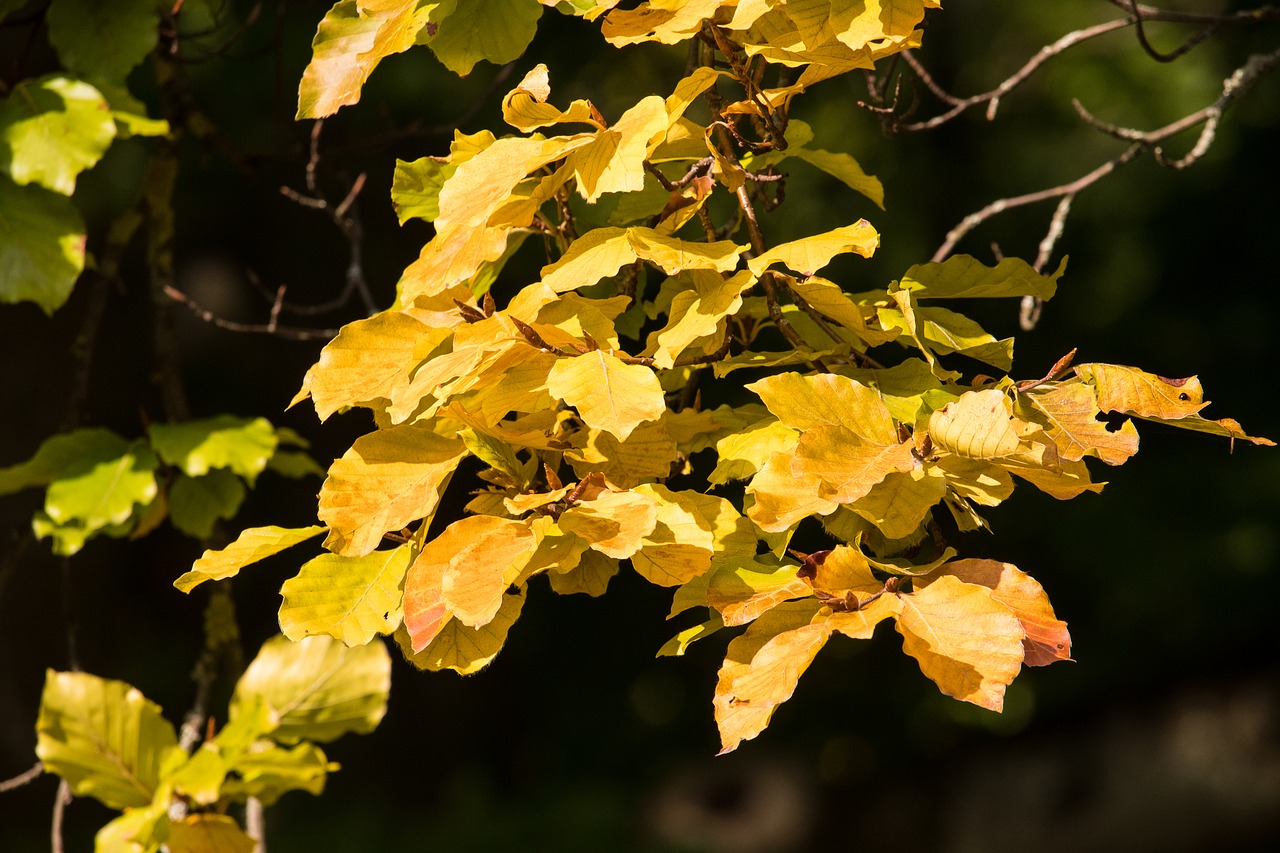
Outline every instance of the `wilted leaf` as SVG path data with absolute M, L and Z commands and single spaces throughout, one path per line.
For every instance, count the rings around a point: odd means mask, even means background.
M 349 732 L 368 733 L 378 725 L 385 713 L 390 684 L 390 659 L 384 645 L 377 641 L 362 646 L 348 647 L 326 635 L 309 636 L 295 643 L 278 634 L 266 642 L 237 683 L 231 704 L 231 719 L 235 719 L 261 697 L 278 715 L 279 726 L 271 737 L 285 744 L 303 740 L 329 742 Z
M 114 809 L 149 806 L 160 781 L 162 761 L 178 743 L 173 726 L 161 716 L 161 709 L 133 687 L 121 681 L 106 680 L 85 673 L 47 671 L 36 728 L 38 738 L 36 752 L 46 770 L 63 778 L 77 796 L 91 796 Z
M 1070 382 L 1033 388 L 1023 396 L 1034 409 L 1046 418 L 1049 426 L 1047 433 L 1054 442 L 1062 459 L 1077 461 L 1088 455 L 1097 457 L 1109 465 L 1120 465 L 1138 451 L 1139 437 L 1132 421 L 1126 420 L 1114 431 L 1102 419 L 1093 388 L 1086 383 Z
M 944 576 L 908 595 L 900 595 L 901 607 L 896 626 L 904 638 L 903 651 L 917 659 L 925 675 L 935 682 L 943 693 L 994 711 L 1001 711 L 1005 688 L 1018 673 L 1024 656 L 1023 642 L 1025 631 L 1011 609 L 994 598 L 991 589 Z
M 189 592 L 201 583 L 210 580 L 221 580 L 235 576 L 244 567 L 313 537 L 325 529 L 319 526 L 292 529 L 272 526 L 245 529 L 236 540 L 221 550 L 208 550 L 193 564 L 191 569 L 176 580 L 174 586 L 184 592 Z
M 407 424 L 377 431 L 361 437 L 331 468 L 320 493 L 318 515 L 331 528 L 325 546 L 344 556 L 360 556 L 374 551 L 387 531 L 398 530 L 410 522 L 431 516 L 437 506 L 441 489 L 466 453 L 462 440 L 444 438 L 425 425 Z
M 283 598 L 279 611 L 279 624 L 284 635 L 295 642 L 307 636 L 321 634 L 332 636 L 349 646 L 364 645 L 378 635 L 392 633 L 401 622 L 401 587 L 409 564 L 410 546 L 402 545 L 393 549 L 373 552 L 361 557 L 345 557 L 334 554 L 323 554 L 305 563 L 296 576 L 285 581 L 280 591 Z

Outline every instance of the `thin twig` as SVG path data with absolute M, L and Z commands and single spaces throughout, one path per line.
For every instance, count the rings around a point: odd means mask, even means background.
M 41 775 L 44 771 L 42 762 L 36 762 L 34 766 L 28 770 L 14 777 L 0 782 L 0 793 L 5 793 L 16 789 L 33 781 Z
M 59 784 L 55 797 L 51 825 L 51 853 L 64 853 L 63 824 L 64 815 L 66 806 L 72 801 L 72 795 L 69 783 L 64 778 Z
M 338 329 L 313 329 L 278 325 L 276 321 L 279 311 L 274 306 L 269 324 L 246 324 L 227 320 L 217 315 L 174 287 L 165 285 L 163 289 L 164 294 L 172 300 L 186 306 L 201 320 L 218 328 L 234 332 L 264 334 L 295 341 L 330 340 L 338 333 Z

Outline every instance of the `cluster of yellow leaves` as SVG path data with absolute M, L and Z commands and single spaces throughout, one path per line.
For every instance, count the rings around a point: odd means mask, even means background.
M 1047 276 L 1012 258 L 990 268 L 966 256 L 913 267 L 884 289 L 854 295 L 820 274 L 839 255 L 871 256 L 880 236 L 865 220 L 771 248 L 764 243 L 754 209 L 784 161 L 819 167 L 879 206 L 883 191 L 849 155 L 811 148 L 812 130 L 787 116 L 789 102 L 806 87 L 916 44 L 927 0 L 656 0 L 625 9 L 594 0 L 476 3 L 343 0 L 322 22 L 300 100 L 300 115 L 322 115 L 352 101 L 377 60 L 420 41 L 463 74 L 479 59 L 499 61 L 521 51 L 544 4 L 599 22 L 613 44 L 708 39 L 722 59 L 693 69 L 666 97 L 647 96 L 611 122 L 587 99 L 554 105 L 546 67 L 537 65 L 502 100 L 510 135 L 456 133 L 447 156 L 398 163 L 392 193 L 399 217 L 432 221 L 435 233 L 401 279 L 396 306 L 347 326 L 325 347 L 294 403 L 310 398 L 321 420 L 347 408 L 367 408 L 377 426 L 331 466 L 319 498 L 319 527 L 250 529 L 228 548 L 205 554 L 177 584 L 188 590 L 326 531 L 324 552 L 284 584 L 280 620 L 287 637 L 326 634 L 355 645 L 389 633 L 418 667 L 474 673 L 498 654 L 538 574 L 557 592 L 600 595 L 624 563 L 654 584 L 675 588 L 671 616 L 704 608 L 705 621 L 678 633 L 661 653 L 674 654 L 726 626 L 748 626 L 729 646 L 713 701 L 725 751 L 760 733 L 831 635 L 868 639 L 879 622 L 892 619 L 908 653 L 945 694 L 995 710 L 1020 667 L 1069 659 L 1070 639 L 1039 584 L 1012 565 L 960 558 L 944 543 L 935 510 L 942 506 L 961 531 L 986 526 L 979 510 L 1007 499 L 1020 479 L 1061 500 L 1098 489 L 1083 459 L 1118 465 L 1137 452 L 1136 417 L 1260 443 L 1230 420 L 1206 421 L 1198 381 L 1164 379 L 1132 368 L 1064 361 L 1040 381 L 962 375 L 943 363 L 958 354 L 1008 373 L 1013 347 L 937 300 L 1053 296 L 1062 268 Z M 539 275 L 499 307 L 488 289 L 531 233 L 550 253 Z M 470 457 L 481 469 L 465 515 L 440 526 L 434 518 L 458 465 Z M 708 371 L 718 380 L 739 369 L 758 371 L 724 406 L 702 408 L 694 391 Z M 746 480 L 742 502 L 662 483 L 711 463 L 710 488 Z M 805 519 L 818 519 L 834 547 L 808 556 L 787 549 Z M 686 115 L 705 92 L 719 114 L 701 125 Z M 769 64 L 799 69 L 775 89 L 762 83 Z M 725 225 L 714 222 L 712 198 L 740 212 Z

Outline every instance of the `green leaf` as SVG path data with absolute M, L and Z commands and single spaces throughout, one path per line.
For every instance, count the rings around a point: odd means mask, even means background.
M 146 699 L 139 691 L 124 682 L 102 679 L 85 673 L 48 670 L 36 727 L 38 737 L 36 751 L 46 770 L 64 778 L 77 796 L 91 796 L 115 809 L 150 805 L 161 776 L 161 765 L 167 752 L 177 746 L 177 736 L 171 724 L 161 716 L 160 707 Z
M 438 4 L 450 8 L 433 35 L 429 27 L 425 39 L 419 36 L 419 43 L 426 43 L 445 66 L 459 76 L 467 76 L 478 61 L 485 60 L 500 66 L 521 56 L 535 34 L 542 9 L 537 0 L 488 0 L 482 3 L 471 2 Z
M 439 192 L 444 183 L 456 170 L 457 164 L 453 162 L 442 162 L 438 158 L 424 157 L 411 162 L 396 160 L 391 194 L 392 202 L 401 225 L 414 217 L 431 222 L 439 216 Z
M 157 45 L 160 18 L 159 5 L 153 0 L 53 0 L 46 17 L 50 40 L 63 66 L 78 75 L 122 81 Z
M 98 90 L 88 83 L 61 76 L 46 76 L 20 82 L 0 105 L 0 169 L 20 185 L 35 183 L 66 196 L 74 193 L 77 175 L 98 162 L 116 136 L 116 126 L 106 101 Z
M 19 186 L 0 174 L 0 302 L 9 303 L 32 300 L 50 315 L 65 302 L 85 264 L 85 226 L 77 209 L 68 198 L 38 186 Z
M 173 424 L 152 424 L 148 430 L 152 445 L 165 462 L 179 468 L 190 477 L 199 477 L 214 469 L 229 469 L 252 484 L 276 451 L 278 441 L 273 426 L 264 418 L 248 419 L 225 415 Z
M 245 486 L 237 476 L 227 469 L 214 469 L 204 476 L 192 477 L 181 473 L 170 488 L 168 496 L 170 520 L 179 531 L 202 540 L 208 538 L 217 519 L 229 520 L 236 514 L 246 495 Z
M 328 773 L 339 766 L 328 761 L 323 751 L 313 743 L 300 743 L 291 749 L 270 745 L 261 745 L 236 759 L 229 768 L 239 775 L 240 780 L 229 779 L 225 787 L 227 794 L 239 798 L 254 797 L 271 806 L 283 794 L 291 790 L 304 790 L 314 795 L 322 793 Z
M 208 550 L 193 564 L 192 569 L 177 579 L 173 584 L 178 590 L 188 593 L 198 585 L 209 580 L 220 580 L 233 577 L 244 567 L 313 537 L 325 529 L 319 526 L 293 529 L 269 526 L 245 529 L 233 543 L 220 550 Z
M 396 548 L 353 558 L 330 554 L 323 554 L 305 563 L 298 574 L 283 584 L 279 620 L 283 634 L 294 642 L 310 635 L 327 634 L 350 646 L 366 644 L 378 634 L 391 634 L 399 625 L 402 617 L 401 588 L 408 568 L 411 549 L 407 544 Z
M 324 477 L 325 472 L 310 455 L 302 451 L 287 451 L 277 450 L 271 457 L 267 464 L 267 469 L 287 478 L 298 479 L 310 476 Z
M 167 802 L 158 802 L 144 808 L 131 808 L 102 827 L 95 835 L 94 848 L 95 853 L 152 853 L 159 850 L 168 834 L 169 820 Z
M 329 742 L 349 732 L 368 733 L 378 725 L 385 713 L 390 684 L 390 657 L 381 641 L 350 648 L 326 635 L 311 636 L 294 643 L 280 634 L 265 643 L 236 685 L 230 711 L 232 720 L 249 710 L 259 696 L 279 715 L 279 726 L 271 738 L 283 743 L 292 743 L 302 740 Z
M 29 460 L 0 470 L 0 495 L 10 494 L 34 486 L 44 486 L 61 477 L 70 468 L 82 459 L 102 460 L 123 452 L 129 443 L 111 431 L 103 428 L 87 428 L 53 436 L 45 440 Z
M 1033 296 L 1048 300 L 1055 294 L 1057 281 L 1065 271 L 1066 259 L 1062 261 L 1057 270 L 1050 276 L 1039 274 L 1026 262 L 1017 258 L 1004 258 L 993 269 L 966 255 L 955 255 L 940 263 L 929 263 L 911 266 L 900 281 L 901 288 L 915 292 L 916 298 L 956 298 Z
M 133 514 L 135 506 L 148 504 L 156 497 L 158 490 L 154 472 L 158 462 L 154 453 L 139 439 L 120 451 L 108 451 L 98 455 L 80 457 L 49 484 L 44 510 L 53 522 L 60 525 L 75 521 L 81 522 L 90 531 L 127 522 Z

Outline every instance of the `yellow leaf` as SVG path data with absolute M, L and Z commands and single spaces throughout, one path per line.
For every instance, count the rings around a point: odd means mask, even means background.
M 857 610 L 835 612 L 826 618 L 826 626 L 829 630 L 836 631 L 852 639 L 870 639 L 873 635 L 876 625 L 885 619 L 898 616 L 901 611 L 901 603 L 896 596 L 885 595 L 868 603 Z
M 623 440 L 641 423 L 658 419 L 666 409 L 663 393 L 657 378 L 651 369 L 642 365 L 627 364 L 610 354 L 597 350 L 577 357 L 559 359 L 551 369 L 547 379 L 547 387 L 552 395 L 575 407 L 586 424 L 609 432 Z
M 461 440 L 444 438 L 425 426 L 410 424 L 377 431 L 357 439 L 351 448 L 332 465 L 319 496 L 318 517 L 331 528 L 324 546 L 344 556 L 360 556 L 374 551 L 386 532 L 400 529 L 411 522 L 431 516 L 437 506 L 441 489 L 467 452 Z
M 897 443 L 897 431 L 889 412 L 876 390 L 844 376 L 827 373 L 807 376 L 788 372 L 771 376 L 745 386 L 760 395 L 767 408 L 787 426 L 801 431 L 823 426 L 840 426 L 871 443 L 885 445 Z
M 219 550 L 206 550 L 190 569 L 173 583 L 180 591 L 188 593 L 198 585 L 209 580 L 220 580 L 233 577 L 244 567 L 313 537 L 325 529 L 319 526 L 292 529 L 272 526 L 245 529 L 234 542 Z
M 812 566 L 810 581 L 812 588 L 835 598 L 845 599 L 852 592 L 859 601 L 881 592 L 884 584 L 874 577 L 870 563 L 859 548 L 841 544 L 825 555 L 811 555 L 807 564 Z
M 573 449 L 565 451 L 565 456 L 578 476 L 583 477 L 594 472 L 603 473 L 610 482 L 622 488 L 633 488 L 644 482 L 668 477 L 678 454 L 677 446 L 670 434 L 664 416 L 658 420 L 641 423 L 622 441 L 610 433 L 597 429 L 578 430 L 571 438 Z
M 410 549 L 406 544 L 390 550 L 379 551 L 360 557 L 345 557 L 334 554 L 324 554 L 305 563 L 297 575 L 284 583 L 281 589 L 283 599 L 279 611 L 279 621 L 282 633 L 294 643 L 310 635 L 327 634 L 349 646 L 365 645 L 377 635 L 392 633 L 401 622 L 401 588 L 409 563 Z
M 1013 456 L 1028 449 L 1028 443 L 1022 439 L 1033 428 L 1013 414 L 1011 402 L 1005 392 L 995 389 L 965 392 L 955 401 L 934 412 L 929 418 L 928 433 L 935 445 L 964 457 L 974 459 L 995 459 Z
M 368 406 L 379 401 L 390 401 L 408 384 L 412 370 L 449 336 L 449 330 L 432 328 L 405 313 L 390 311 L 345 325 L 336 337 L 324 347 L 316 364 L 309 372 L 310 393 L 320 420 L 324 420 L 344 406 Z
M 759 528 L 768 533 L 782 533 L 810 515 L 828 515 L 836 509 L 838 504 L 824 495 L 827 491 L 820 476 L 795 474 L 792 469 L 793 455 L 788 453 L 773 453 L 767 457 L 765 464 L 754 476 L 747 488 L 747 493 L 754 496 L 754 503 L 746 513 Z
M 722 485 L 729 481 L 751 477 L 759 471 L 762 464 L 760 460 L 768 458 L 771 453 L 793 454 L 799 438 L 798 431 L 772 418 L 766 418 L 716 441 L 717 465 L 707 479 L 714 485 Z
M 668 310 L 669 320 L 665 328 L 651 334 L 645 353 L 653 356 L 655 368 L 670 369 L 683 353 L 701 339 L 714 337 L 718 347 L 725 318 L 736 313 L 742 304 L 741 293 L 754 284 L 754 277 L 745 269 L 728 278 L 707 270 L 690 270 L 680 275 L 692 286 L 676 294 Z
M 705 269 L 723 273 L 731 272 L 737 266 L 739 255 L 748 247 L 728 241 L 710 243 L 682 240 L 646 227 L 627 228 L 627 236 L 637 256 L 651 262 L 670 275 L 674 275 L 688 269 Z
M 1126 420 L 1115 430 L 1111 430 L 1108 424 L 1100 419 L 1101 414 L 1093 388 L 1085 383 L 1069 382 L 1059 384 L 1038 386 L 1020 396 L 1048 421 L 1047 435 L 1055 442 L 1060 458 L 1076 462 L 1087 455 L 1097 457 L 1107 464 L 1116 465 L 1124 463 L 1138 450 L 1139 438 L 1132 421 Z
M 824 267 L 837 255 L 852 252 L 864 257 L 870 257 L 879 245 L 879 233 L 865 220 L 860 219 L 857 223 L 796 241 L 779 245 L 747 262 L 751 272 L 758 277 L 773 264 L 779 263 L 804 276 L 812 275 Z
M 180 819 L 169 821 L 167 847 L 171 853 L 253 853 L 257 848 L 257 842 L 243 831 L 232 817 L 224 815 L 200 813 L 188 815 Z
M 1065 259 L 1052 275 L 1046 276 L 1038 272 L 1024 260 L 1017 258 L 1006 258 L 990 268 L 968 255 L 955 255 L 942 262 L 916 265 L 908 269 L 900 282 L 901 288 L 909 291 L 919 299 L 938 298 L 987 298 L 1033 296 L 1046 300 L 1055 296 L 1057 280 L 1065 273 Z
M 901 608 L 896 625 L 903 638 L 904 651 L 916 659 L 925 675 L 935 682 L 943 693 L 994 711 L 1001 711 L 1005 688 L 1018 673 L 1023 659 L 1024 629 L 1009 607 L 995 600 L 990 589 L 945 575 L 910 594 L 900 594 Z
M 661 97 L 652 94 L 630 108 L 612 127 L 598 132 L 590 144 L 578 148 L 567 158 L 566 167 L 574 171 L 580 195 L 589 203 L 595 203 L 603 193 L 637 192 L 643 189 L 645 177 L 644 161 L 652 145 L 660 141 L 665 135 L 670 123 L 664 101 Z
M 801 477 L 817 477 L 827 488 L 822 492 L 823 497 L 842 504 L 855 502 L 863 497 L 890 473 L 910 471 L 917 463 L 913 455 L 914 445 L 910 442 L 881 445 L 868 442 L 852 431 L 842 426 L 821 426 L 804 432 L 800 437 L 791 466 L 792 473 Z
M 986 506 L 995 506 L 1007 499 L 1014 489 L 1013 479 L 1007 471 L 983 460 L 969 459 L 942 451 L 933 457 L 933 464 L 945 475 L 948 487 L 964 498 Z
M 856 303 L 834 283 L 820 277 L 813 276 L 806 279 L 790 281 L 788 286 L 813 308 L 854 333 L 869 344 L 876 345 L 886 342 L 897 336 L 896 330 L 886 332 L 868 326 L 867 319 L 877 317 L 874 308 Z
M 658 501 L 651 496 L 633 492 L 616 492 L 605 490 L 591 500 L 581 501 L 563 512 L 558 523 L 563 530 L 576 535 L 588 542 L 593 549 L 616 559 L 630 558 L 643 544 L 643 538 L 653 530 L 658 518 Z
M 766 612 L 787 601 L 812 595 L 810 585 L 797 576 L 795 564 L 772 565 L 755 558 L 749 560 L 727 561 L 715 568 L 710 575 L 706 593 L 705 603 L 719 612 L 725 625 L 734 626 L 754 621 Z
M 547 125 L 572 122 L 596 124 L 592 116 L 591 102 L 584 100 L 574 100 L 566 111 L 561 111 L 546 102 L 550 94 L 548 68 L 543 64 L 539 64 L 504 98 L 502 106 L 504 120 L 509 124 L 526 133 Z
M 766 728 L 775 709 L 792 695 L 800 677 L 830 636 L 819 604 L 812 600 L 782 603 L 752 623 L 746 632 L 731 642 L 720 670 L 713 704 L 722 742 L 721 754 L 732 751 L 744 740 L 752 739 Z
M 1075 366 L 1075 373 L 1095 388 L 1098 404 L 1103 411 L 1129 413 L 1139 416 L 1174 420 L 1194 415 L 1209 404 L 1204 400 L 1203 389 L 1197 377 L 1170 379 L 1125 366 L 1093 363 Z
M 633 569 L 652 583 L 664 586 L 679 585 L 709 570 L 713 557 L 724 558 L 735 556 L 747 558 L 755 555 L 756 538 L 749 522 L 726 499 L 687 491 L 674 492 L 661 485 L 642 485 L 635 488 L 635 493 L 651 497 L 655 502 L 658 511 L 653 529 L 644 536 L 641 547 L 631 558 Z
M 950 562 L 943 567 L 942 575 L 949 575 L 967 583 L 977 584 L 992 589 L 992 598 L 1008 607 L 1018 619 L 1027 634 L 1024 640 L 1025 657 L 1024 663 L 1029 666 L 1044 666 L 1059 660 L 1070 660 L 1071 640 L 1065 623 L 1057 618 L 1042 586 L 1034 579 L 1011 564 L 991 560 L 969 559 Z M 930 579 L 922 579 L 916 583 L 928 583 Z
M 541 272 L 542 284 L 558 293 L 593 284 L 601 279 L 614 275 L 624 266 L 635 261 L 637 257 L 625 229 L 604 227 L 591 230 L 573 242 L 565 253 L 554 263 L 543 268 Z
M 585 550 L 574 567 L 564 572 L 551 572 L 548 576 L 551 587 L 555 592 L 562 595 L 580 593 L 595 597 L 603 595 L 611 578 L 619 571 L 618 561 L 595 550 Z
M 947 489 L 947 480 L 942 470 L 933 465 L 925 465 L 901 472 L 890 472 L 864 496 L 849 506 L 860 516 L 871 522 L 889 539 L 901 539 L 910 536 L 929 516 L 931 508 L 942 501 Z
M 655 2 L 645 2 L 630 10 L 612 10 L 602 23 L 602 32 L 606 40 L 617 47 L 648 41 L 657 41 L 663 44 L 675 44 L 685 41 L 700 29 L 703 20 L 712 16 L 724 0 L 655 0 Z
M 511 627 L 518 618 L 525 600 L 525 591 L 522 587 L 517 593 L 504 595 L 497 616 L 480 628 L 472 628 L 452 619 L 445 623 L 427 646 L 419 651 L 414 651 L 408 633 L 403 629 L 396 634 L 396 639 L 407 658 L 416 668 L 434 670 L 451 669 L 463 675 L 472 674 L 487 666 L 501 650 Z

